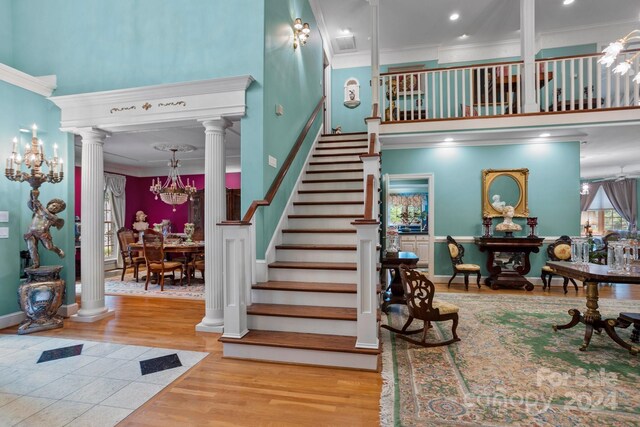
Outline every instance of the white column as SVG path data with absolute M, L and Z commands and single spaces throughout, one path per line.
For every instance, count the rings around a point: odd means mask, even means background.
M 226 219 L 225 158 L 225 138 L 226 128 L 231 126 L 231 122 L 223 118 L 202 121 L 205 128 L 205 144 L 204 225 L 206 249 L 205 254 L 205 315 L 200 323 L 196 327 L 196 331 L 222 333 L 224 324 L 222 230 L 216 225 Z
M 114 311 L 106 308 L 104 294 L 104 186 L 103 145 L 107 136 L 106 132 L 93 128 L 83 128 L 76 131 L 82 138 L 81 193 L 81 220 L 82 228 L 81 251 L 81 304 L 77 314 L 73 315 L 70 319 L 82 322 L 93 322 L 114 315 Z
M 232 338 L 241 338 L 248 332 L 247 323 L 246 291 L 250 290 L 251 282 L 251 244 L 250 223 L 237 222 L 232 224 L 225 224 L 221 226 L 222 232 L 223 265 L 224 299 L 224 330 L 223 337 Z
M 380 78 L 379 63 L 379 0 L 369 0 L 371 16 L 371 61 L 372 83 L 372 104 L 376 104 L 379 103 L 379 97 L 380 91 L 379 82 Z
M 536 94 L 535 69 L 536 65 L 535 60 L 535 0 L 520 0 L 520 20 L 521 58 L 524 62 L 523 79 L 523 87 L 524 113 L 530 113 L 539 112 L 539 106 L 535 98 Z
M 379 349 L 378 325 L 377 314 L 379 301 L 376 291 L 378 276 L 376 267 L 379 221 L 357 221 L 353 223 L 357 231 L 357 334 L 356 347 Z

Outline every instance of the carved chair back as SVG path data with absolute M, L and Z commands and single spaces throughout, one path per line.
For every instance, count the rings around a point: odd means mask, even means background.
M 435 292 L 434 284 L 430 281 L 422 274 L 416 270 L 415 271 L 402 263 L 399 267 L 405 298 L 410 316 L 416 318 L 423 320 L 430 320 L 439 315 L 438 310 L 433 308 L 433 300 Z
M 130 258 L 131 260 L 132 254 L 128 247 L 130 244 L 135 243 L 135 238 L 134 233 L 132 230 L 122 227 L 117 232 L 118 241 L 120 246 L 120 251 L 123 259 Z
M 463 264 L 464 247 L 456 242 L 452 237 L 448 235 L 447 238 L 447 243 L 450 256 L 453 266 Z
M 547 247 L 547 253 L 549 260 L 556 261 L 567 261 L 571 260 L 571 239 L 569 236 L 563 235 L 554 242 Z
M 154 263 L 163 263 L 164 259 L 163 242 L 163 236 L 162 234 L 148 228 L 145 232 L 143 236 L 143 242 L 144 254 L 147 264 Z

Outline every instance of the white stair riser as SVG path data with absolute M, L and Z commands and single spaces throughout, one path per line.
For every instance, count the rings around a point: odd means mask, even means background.
M 309 262 L 356 262 L 356 250 L 302 250 L 276 249 L 276 261 Z
M 296 201 L 307 202 L 335 201 L 364 201 L 364 191 L 357 191 L 359 192 L 351 193 L 305 193 L 301 194 L 299 193 L 296 197 Z
M 350 293 L 336 293 L 314 292 L 287 291 L 271 290 L 253 289 L 251 295 L 251 301 L 254 303 L 275 304 L 321 306 L 326 307 L 337 307 L 356 308 L 356 294 Z
M 305 232 L 301 233 L 283 233 L 282 238 L 282 243 L 285 244 L 349 244 L 353 245 L 356 244 L 356 233 L 308 233 Z
M 331 163 L 327 162 L 328 163 L 324 164 L 309 165 L 308 170 L 313 171 L 328 171 L 344 169 L 362 169 L 362 163 L 358 161 L 358 162 L 344 164 L 340 163 Z
M 351 172 L 340 172 L 326 171 L 324 172 L 311 174 L 307 173 L 304 178 L 305 180 L 324 179 L 359 179 L 363 180 L 363 171 Z
M 371 355 L 341 352 L 322 351 L 255 345 L 224 343 L 223 348 L 223 357 L 257 360 L 263 360 L 285 363 L 291 363 L 309 365 L 330 366 L 377 371 L 378 363 L 378 355 Z
M 356 271 L 333 270 L 319 270 L 297 269 L 275 268 L 269 268 L 269 280 L 276 281 L 283 281 L 312 282 L 343 283 L 356 283 Z
M 300 190 L 306 191 L 313 190 L 350 190 L 355 189 L 363 191 L 363 180 L 357 180 L 359 181 L 347 182 L 331 182 L 309 183 L 302 183 L 300 186 Z
M 364 209 L 364 204 L 360 203 L 359 204 L 337 205 L 332 204 L 312 205 L 294 205 L 294 214 L 305 215 L 317 214 L 319 215 L 340 214 L 359 215 L 363 215 Z
M 360 157 L 361 153 L 354 154 L 348 155 L 334 156 L 336 155 L 330 156 L 325 156 L 319 157 L 313 156 L 311 161 L 314 162 L 318 161 L 323 162 L 329 162 L 352 161 L 357 161 L 357 162 L 361 161 Z M 327 153 L 321 153 L 324 154 L 329 154 Z
M 288 332 L 307 333 L 349 336 L 355 336 L 357 332 L 356 329 L 357 323 L 354 321 L 350 321 L 329 319 L 301 318 L 270 316 L 248 315 L 248 330 L 255 330 L 280 331 Z
M 334 144 L 332 145 L 326 144 L 321 146 L 322 150 L 315 150 L 313 154 L 340 154 L 351 153 L 359 155 L 363 154 L 368 152 L 368 146 L 364 145 L 356 144 L 346 144 L 342 147 L 339 146 L 342 144 Z M 347 148 L 349 147 L 358 147 L 356 148 Z
M 287 228 L 296 229 L 349 229 L 353 227 L 351 223 L 357 219 L 355 216 L 351 218 L 306 218 L 302 219 L 294 218 L 289 218 Z

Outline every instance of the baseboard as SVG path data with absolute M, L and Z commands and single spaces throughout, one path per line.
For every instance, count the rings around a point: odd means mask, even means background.
M 74 304 L 67 304 L 63 305 L 58 309 L 57 314 L 62 316 L 65 317 L 69 317 L 77 313 L 79 308 L 78 304 L 76 303 L 72 303 Z
M 79 316 L 78 314 L 70 315 L 69 320 L 82 323 L 90 323 L 94 322 L 111 317 L 115 317 L 115 311 L 111 310 L 98 314 L 90 316 Z
M 452 275 L 434 275 L 434 283 L 442 283 L 447 284 Z M 536 286 L 542 286 L 542 281 L 540 277 L 531 277 L 527 276 L 526 279 Z M 452 284 L 464 284 L 464 276 L 460 274 L 452 281 Z M 475 275 L 469 275 L 469 286 L 476 285 L 476 279 Z M 483 276 L 480 283 L 484 286 L 484 280 L 487 276 Z
M 0 329 L 11 327 L 19 324 L 26 318 L 25 314 L 21 311 L 17 311 L 19 312 L 10 313 L 6 315 L 0 316 Z

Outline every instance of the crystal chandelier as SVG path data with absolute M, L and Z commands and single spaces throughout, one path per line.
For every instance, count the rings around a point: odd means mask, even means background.
M 182 182 L 178 169 L 181 163 L 176 158 L 176 148 L 171 148 L 172 158 L 168 164 L 170 171 L 163 185 L 160 178 L 153 179 L 149 190 L 155 195 L 155 200 L 157 200 L 159 195 L 162 201 L 172 206 L 174 213 L 176 210 L 176 205 L 184 204 L 188 200 L 193 200 L 193 195 L 197 190 L 194 182 L 191 184 L 188 178 L 186 185 Z

